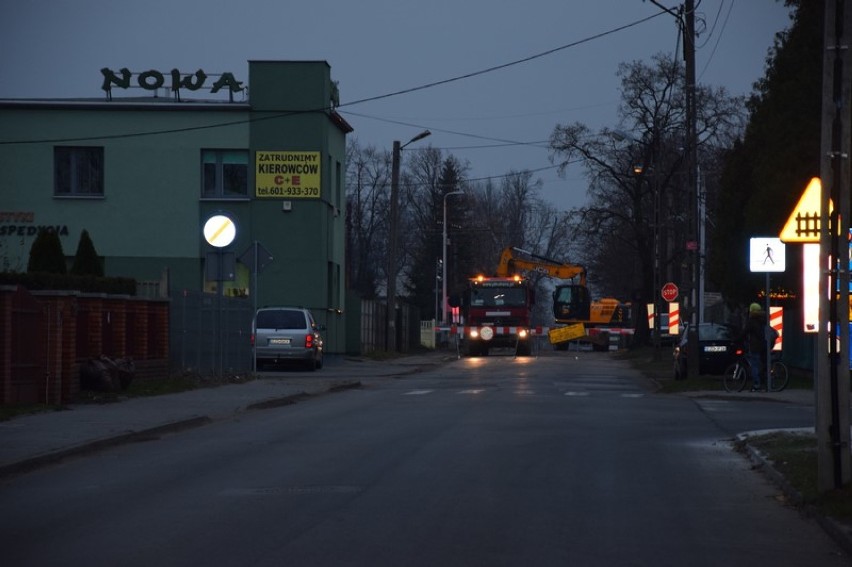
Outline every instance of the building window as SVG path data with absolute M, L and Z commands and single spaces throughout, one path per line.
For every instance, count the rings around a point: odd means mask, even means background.
M 202 150 L 202 198 L 210 198 L 215 199 L 248 198 L 248 150 Z
M 104 152 L 103 147 L 54 147 L 54 195 L 59 196 L 72 196 L 76 197 L 95 196 L 104 196 Z

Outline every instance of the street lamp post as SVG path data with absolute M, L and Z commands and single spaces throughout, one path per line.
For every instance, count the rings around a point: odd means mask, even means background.
M 439 319 L 439 315 L 440 309 L 439 299 L 441 288 L 440 282 L 442 281 L 442 277 L 443 269 L 442 271 L 443 262 L 441 258 L 436 259 L 435 281 L 435 285 L 434 290 L 435 294 L 434 321 L 437 323 Z
M 662 315 L 661 290 L 662 286 L 661 261 L 661 189 L 659 181 L 658 163 L 658 135 L 655 124 L 651 146 L 651 165 L 647 169 L 640 165 L 634 166 L 633 171 L 635 175 L 652 175 L 651 185 L 653 202 L 652 240 L 653 254 L 652 297 L 654 314 L 653 319 L 653 334 L 654 360 L 659 361 L 662 357 L 661 351 Z M 644 143 L 631 134 L 620 130 L 612 130 L 611 136 L 618 141 L 627 139 L 635 143 Z
M 396 351 L 396 283 L 398 267 L 397 248 L 398 237 L 399 177 L 401 150 L 411 143 L 422 139 L 430 135 L 431 131 L 425 130 L 404 144 L 397 141 L 393 141 L 390 204 L 389 217 L 388 266 L 387 274 L 386 337 L 386 351 Z
M 661 219 L 661 205 L 659 179 L 656 171 L 652 171 L 653 179 L 653 198 L 654 202 L 653 207 L 654 211 L 653 240 L 654 266 L 653 280 L 654 312 L 654 360 L 658 361 L 662 359 L 661 347 L 662 323 L 662 315 L 661 292 L 662 284 L 660 258 L 661 253 L 660 249 L 661 229 L 660 225 Z
M 445 194 L 443 198 L 443 223 L 442 246 L 442 252 L 443 258 L 442 265 L 443 269 L 442 278 L 442 324 L 446 325 L 447 321 L 447 198 L 451 195 L 456 195 L 463 194 L 463 191 L 453 191 Z

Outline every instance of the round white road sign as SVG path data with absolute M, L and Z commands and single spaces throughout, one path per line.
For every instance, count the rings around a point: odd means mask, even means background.
M 235 238 L 236 234 L 236 227 L 233 221 L 228 216 L 222 215 L 215 215 L 206 220 L 203 230 L 203 234 L 209 245 L 219 248 L 225 247 L 231 244 Z

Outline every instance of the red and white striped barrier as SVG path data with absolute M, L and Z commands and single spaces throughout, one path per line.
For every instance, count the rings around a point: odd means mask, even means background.
M 783 307 L 770 307 L 770 313 L 769 322 L 770 326 L 778 332 L 778 336 L 771 350 L 776 351 L 781 351 L 783 344 Z
M 676 302 L 669 302 L 669 328 L 668 332 L 672 335 L 679 335 L 679 304 Z
M 518 329 L 526 329 L 532 335 L 548 335 L 550 328 L 539 326 L 530 328 L 524 327 L 492 326 L 485 326 L 491 329 L 497 335 L 517 334 Z M 590 327 L 585 330 L 589 336 L 593 336 L 603 333 L 625 335 L 633 335 L 636 331 L 631 328 Z M 453 325 L 451 326 L 441 326 L 435 327 L 435 331 L 450 332 L 450 334 L 469 334 L 474 331 L 479 332 L 483 327 Z
M 680 324 L 679 319 L 680 311 L 678 302 L 668 302 L 668 328 L 663 331 L 671 335 L 678 335 L 680 331 Z M 647 306 L 648 328 L 652 331 L 655 327 L 655 307 L 653 303 L 649 303 Z M 662 325 L 666 325 L 664 321 Z
M 485 326 L 481 327 L 453 325 L 451 326 L 443 326 L 434 328 L 437 331 L 448 331 L 453 335 L 468 335 L 474 332 L 479 333 L 482 328 L 490 328 L 495 335 L 517 335 L 519 330 L 526 330 L 529 334 L 535 336 L 548 334 L 549 328 L 539 326 L 530 328 L 526 327 L 508 326 Z
M 594 336 L 600 334 L 606 333 L 610 335 L 634 335 L 635 330 L 631 328 L 616 328 L 596 327 L 592 327 L 587 329 L 587 334 L 590 336 Z

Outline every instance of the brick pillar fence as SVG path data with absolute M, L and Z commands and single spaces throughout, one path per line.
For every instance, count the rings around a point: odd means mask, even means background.
M 136 379 L 166 378 L 169 368 L 169 300 L 61 291 L 28 291 L 18 286 L 0 286 L 0 405 L 41 403 L 59 405 L 73 401 L 80 392 L 80 366 L 88 360 L 104 355 L 114 358 L 132 358 L 137 370 Z

